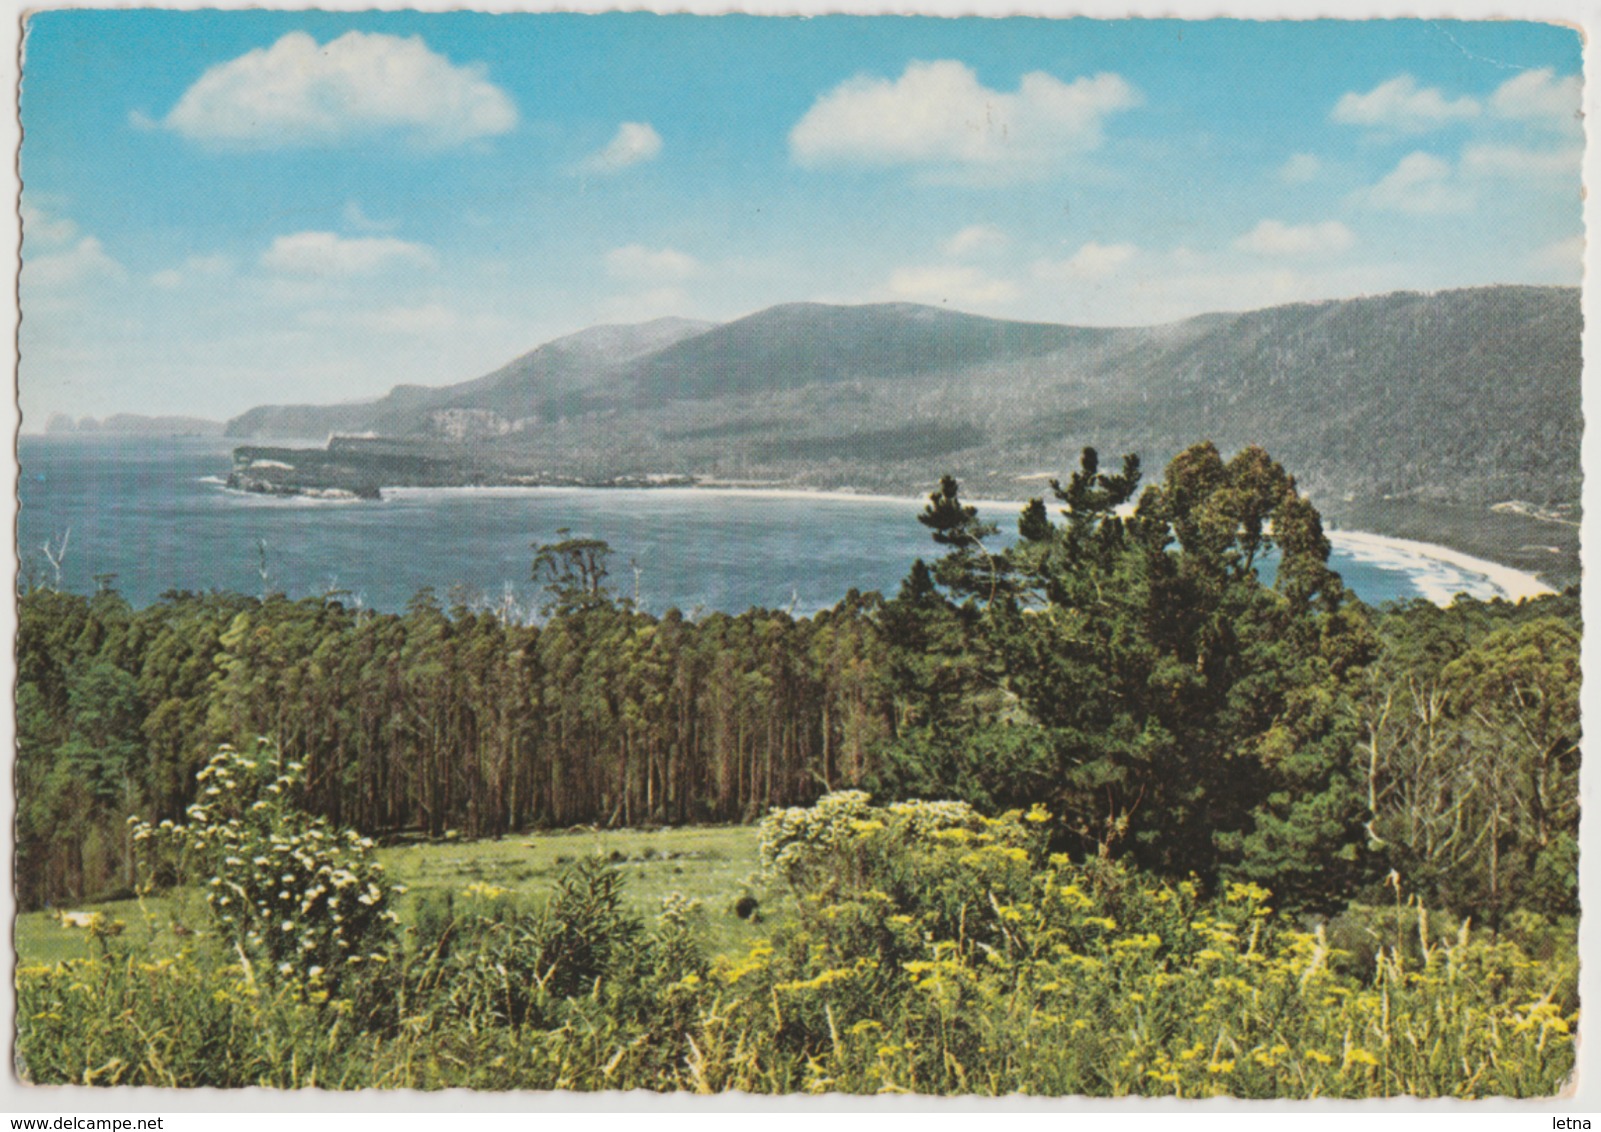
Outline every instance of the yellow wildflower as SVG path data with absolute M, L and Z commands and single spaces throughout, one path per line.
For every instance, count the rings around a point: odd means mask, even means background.
M 1066 886 L 1061 889 L 1061 894 L 1073 910 L 1083 910 L 1093 907 L 1093 901 L 1081 891 L 1078 885 L 1074 884 Z

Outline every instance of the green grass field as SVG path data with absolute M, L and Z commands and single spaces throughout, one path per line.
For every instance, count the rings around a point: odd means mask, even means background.
M 520 903 L 539 904 L 564 865 L 586 855 L 607 857 L 623 878 L 628 901 L 637 915 L 648 920 L 660 910 L 662 898 L 675 892 L 702 904 L 701 926 L 706 949 L 713 953 L 742 949 L 762 931 L 759 917 L 741 920 L 732 909 L 746 893 L 765 898 L 759 886 L 755 827 L 698 827 L 654 830 L 580 830 L 531 834 L 481 842 L 456 841 L 424 842 L 381 849 L 378 856 L 391 878 L 408 889 L 398 908 L 404 922 L 410 921 L 420 900 L 452 893 L 459 898 L 473 884 L 492 886 Z M 123 921 L 128 939 L 151 943 L 154 954 L 177 953 L 186 932 L 205 932 L 208 927 L 208 910 L 197 891 L 180 891 L 147 900 L 76 906 L 72 910 L 98 911 L 109 921 Z M 96 949 L 86 930 L 64 926 L 55 912 L 29 912 L 16 916 L 14 938 L 19 965 L 89 957 Z
M 205 907 L 193 895 L 176 894 L 147 900 L 142 909 L 139 902 L 130 900 L 73 906 L 72 911 L 98 912 L 108 921 L 120 921 L 125 925 L 124 936 L 141 943 L 151 940 L 152 923 L 154 927 L 153 951 L 158 954 L 176 952 L 181 936 L 173 932 L 174 924 L 199 923 L 205 914 Z M 85 929 L 64 927 L 55 911 L 19 913 L 14 920 L 14 942 L 18 964 L 43 963 L 47 964 L 94 956 L 98 951 Z M 173 910 L 189 907 L 195 915 Z

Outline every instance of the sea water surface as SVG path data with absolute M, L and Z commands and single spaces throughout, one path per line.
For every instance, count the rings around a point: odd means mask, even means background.
M 790 608 L 804 616 L 837 603 L 851 587 L 893 594 L 914 559 L 940 553 L 918 521 L 918 501 L 723 492 L 703 489 L 410 489 L 386 491 L 384 500 L 339 502 L 248 495 L 224 489 L 233 441 L 213 438 L 162 439 L 73 435 L 20 438 L 18 549 L 24 571 L 53 584 L 54 571 L 40 548 L 66 541 L 60 585 L 81 592 L 94 589 L 96 575 L 114 575 L 113 586 L 138 607 L 171 590 L 263 592 L 263 551 L 270 589 L 298 599 L 338 591 L 369 608 L 396 612 L 426 586 L 442 600 L 536 608 L 540 594 L 530 575 L 535 544 L 558 540 L 560 529 L 605 540 L 613 547 L 611 583 L 650 612 Z M 1337 535 L 1332 563 L 1353 591 L 1370 603 L 1423 596 L 1438 601 L 1460 592 L 1487 599 L 1503 591 L 1485 574 L 1427 557 L 1340 546 Z M 992 504 L 980 514 L 1010 530 L 1016 510 Z

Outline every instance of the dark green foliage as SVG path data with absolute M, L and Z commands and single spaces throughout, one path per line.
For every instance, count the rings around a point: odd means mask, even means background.
M 593 855 L 565 865 L 544 905 L 533 912 L 520 908 L 501 890 L 482 885 L 470 886 L 461 898 L 432 899 L 419 908 L 409 956 L 391 989 L 412 1011 L 425 1012 L 442 1026 L 555 1028 L 583 1021 L 591 1012 L 614 1025 L 617 1017 L 641 1018 L 666 1006 L 662 987 L 706 969 L 692 921 L 695 909 L 672 897 L 652 928 L 626 910 L 621 873 L 606 859 Z
M 978 554 L 985 527 L 948 477 L 923 518 L 950 552 L 931 572 L 918 566 L 884 616 L 901 694 L 920 702 L 923 717 L 888 758 L 881 781 L 901 795 L 926 794 L 936 784 L 986 806 L 1044 802 L 1064 817 L 1063 834 L 1083 852 L 1124 855 L 1162 875 L 1248 878 L 1271 884 L 1292 904 L 1315 905 L 1336 901 L 1363 876 L 1360 796 L 1350 768 L 1355 735 L 1342 699 L 1342 681 L 1371 657 L 1374 642 L 1362 616 L 1346 606 L 1317 514 L 1280 467 L 1255 448 L 1226 461 L 1207 443 L 1182 453 L 1130 511 L 1141 469 L 1133 456 L 1109 474 L 1090 449 L 1066 484 L 1051 481 L 1062 521 L 1053 524 L 1039 500 L 1019 518 L 1020 541 L 1003 552 Z M 967 677 L 935 702 L 920 677 L 929 665 Z M 1255 562 L 1271 546 L 1282 554 L 1274 587 L 1261 583 Z
M 137 682 L 133 675 L 103 659 L 77 667 L 68 674 L 68 710 L 73 721 L 73 733 L 61 749 L 66 771 L 101 805 L 126 804 L 144 752 L 140 727 Z
M 615 601 L 615 592 L 605 583 L 609 573 L 610 544 L 601 539 L 572 536 L 568 528 L 557 530 L 558 542 L 536 544 L 532 570 L 533 580 L 541 583 L 548 597 L 543 611 L 548 615 L 566 615 L 610 605 Z
M 1386 648 L 1360 684 L 1359 712 L 1371 834 L 1396 873 L 1432 903 L 1498 926 L 1516 907 L 1554 918 L 1577 912 L 1579 721 L 1579 613 L 1576 592 L 1519 604 L 1459 602 L 1446 610 L 1416 602 L 1387 612 L 1377 622 Z
M 625 960 L 635 950 L 644 925 L 623 911 L 620 875 L 608 862 L 596 857 L 586 857 L 568 866 L 558 879 L 546 908 L 535 920 L 532 934 L 537 954 L 536 967 L 543 972 L 539 983 L 551 993 L 562 997 L 574 995 L 590 987 L 596 979 Z
M 959 798 L 983 810 L 996 810 L 1050 796 L 1060 788 L 1059 762 L 1049 738 L 1039 728 L 1012 721 L 961 728 L 928 727 L 910 730 L 885 750 L 880 771 L 870 781 L 871 787 L 891 796 L 910 798 Z

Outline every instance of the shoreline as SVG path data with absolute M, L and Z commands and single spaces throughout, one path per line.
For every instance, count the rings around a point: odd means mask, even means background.
M 581 485 L 555 484 L 451 486 L 426 487 L 408 486 L 381 488 L 385 498 L 406 499 L 422 498 L 431 493 L 474 494 L 487 497 L 527 494 L 564 494 L 599 491 L 618 492 L 647 492 L 654 496 L 701 496 L 717 494 L 739 497 L 905 505 L 920 508 L 928 503 L 928 494 L 912 495 L 860 492 L 844 489 L 814 489 L 799 487 L 759 487 L 743 485 L 710 483 L 690 485 Z M 1028 499 L 1006 500 L 983 498 L 967 498 L 964 503 L 978 507 L 1003 508 L 1019 511 L 1028 503 Z
M 385 499 L 419 499 L 433 493 L 467 494 L 488 497 L 530 494 L 569 494 L 601 491 L 648 493 L 653 496 L 683 497 L 716 494 L 740 497 L 841 502 L 859 502 L 921 506 L 927 502 L 927 497 L 854 492 L 849 490 L 707 484 L 650 486 L 646 485 L 507 485 L 417 487 L 381 487 Z M 1010 505 L 989 501 L 991 505 Z
M 1530 573 L 1445 546 L 1360 530 L 1326 529 L 1330 543 L 1376 563 L 1400 568 L 1419 563 L 1435 563 L 1484 579 L 1502 598 L 1514 602 L 1559 592 Z M 689 497 L 718 493 L 736 497 L 900 505 L 917 509 L 927 503 L 927 495 L 907 496 L 836 489 L 812 489 L 796 487 L 758 487 L 716 483 L 651 487 L 589 487 L 558 485 L 505 485 L 474 487 L 403 487 L 382 489 L 388 498 L 422 498 L 432 493 L 497 495 L 564 494 L 598 491 L 633 491 Z M 1420 594 L 1437 605 L 1448 606 L 1458 592 L 1469 592 L 1483 587 L 1453 588 L 1449 579 L 1424 578 L 1415 579 Z M 1028 501 L 975 498 L 965 502 L 978 508 L 1005 509 L 1016 514 Z
M 1557 593 L 1556 589 L 1540 581 L 1535 575 L 1440 545 L 1368 532 L 1349 530 L 1333 530 L 1325 532 L 1331 543 L 1382 554 L 1388 552 L 1392 561 L 1399 559 L 1422 559 L 1442 563 L 1483 577 L 1500 590 L 1506 599 L 1514 602 Z M 1443 601 L 1424 592 L 1439 605 L 1450 605 L 1449 598 Z

